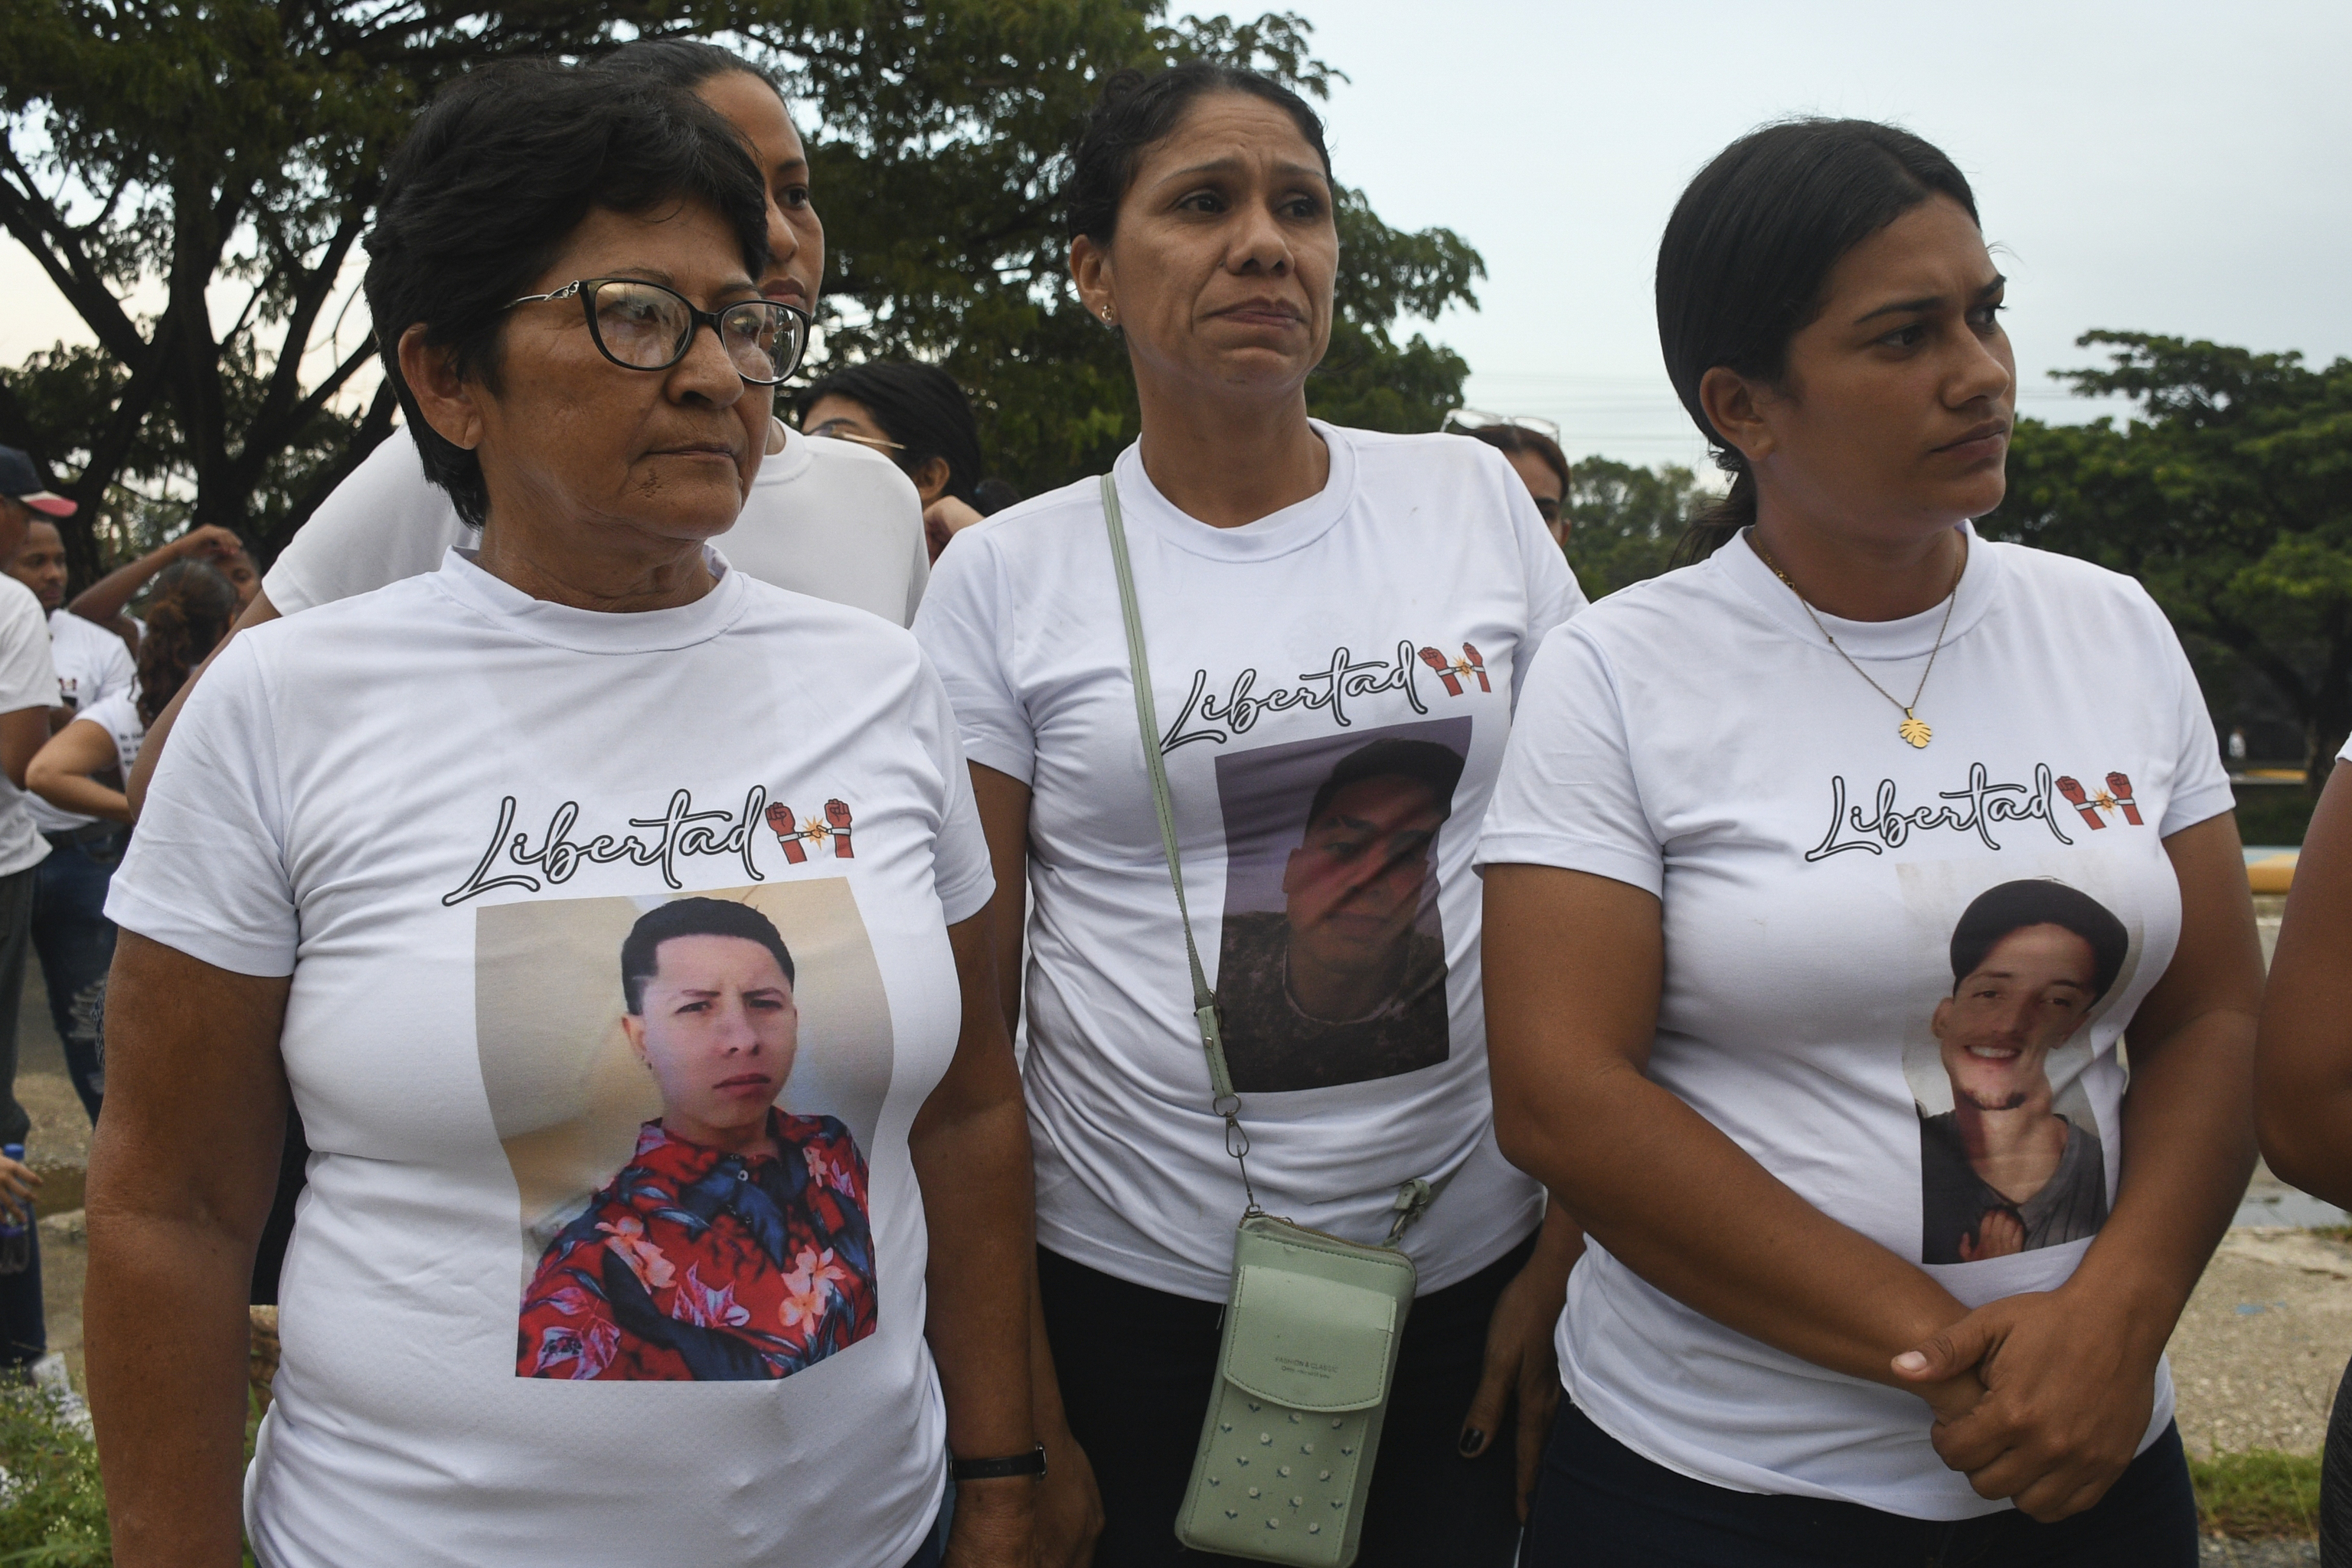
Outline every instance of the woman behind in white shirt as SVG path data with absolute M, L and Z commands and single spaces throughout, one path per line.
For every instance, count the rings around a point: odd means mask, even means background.
M 31 937 L 41 968 L 51 1016 L 64 1050 L 69 1079 L 94 1124 L 103 1093 L 97 1009 L 114 945 L 114 929 L 102 914 L 107 887 L 123 847 L 116 823 L 58 809 L 37 797 L 28 805 L 50 851 L 37 868 Z M 135 674 L 131 650 L 119 636 L 63 608 L 68 574 L 63 542 L 55 522 L 37 513 L 29 523 L 25 542 L 7 570 L 32 590 L 47 616 L 51 654 L 60 687 L 50 723 L 59 726 L 113 693 L 133 688 Z
M 1619 593 L 1549 639 L 1535 665 L 1482 844 L 1498 1132 L 1511 1159 L 1549 1185 L 1589 1229 L 1558 1340 L 1568 1398 L 1546 1458 L 1525 1561 L 1532 1564 L 1846 1565 L 1918 1561 L 2184 1568 L 2196 1561 L 2195 1519 L 2162 1347 L 2242 1190 L 2252 1160 L 2248 1065 L 2263 975 L 2227 784 L 2201 695 L 2170 627 L 2137 584 L 2076 561 L 1982 539 L 1969 522 L 1999 505 L 2015 389 L 2002 290 L 1967 182 L 1945 155 L 1904 131 L 1860 121 L 1791 121 L 1738 142 L 1693 181 L 1665 229 L 1656 276 L 1668 374 L 1735 482 L 1698 535 L 1699 563 Z
M 112 693 L 86 707 L 36 755 L 27 771 L 27 788 L 56 809 L 128 826 L 134 819 L 121 784 L 134 764 L 146 727 L 225 637 L 240 609 L 236 586 L 228 577 L 203 560 L 184 560 L 166 567 L 158 576 L 143 608 L 145 629 L 138 657 L 136 689 Z
M 234 638 L 188 701 L 108 906 L 122 932 L 110 985 L 110 1095 L 91 1156 L 89 1366 L 119 1563 L 236 1561 L 243 1531 L 272 1568 L 677 1562 L 1026 1567 L 1034 1455 L 1028 1383 L 1029 1161 L 1014 1058 L 988 985 L 988 859 L 946 699 L 910 636 L 876 616 L 752 581 L 708 546 L 740 513 L 808 318 L 759 291 L 767 259 L 761 174 L 731 125 L 694 95 L 548 64 L 474 71 L 428 107 L 386 169 L 365 284 L 375 334 L 430 472 L 481 535 L 434 572 Z M 314 1150 L 280 1296 L 282 1363 L 241 1489 L 248 1269 L 275 1183 L 289 1095 Z M 692 1037 L 698 1088 L 742 1115 L 662 1129 L 663 1087 L 627 1042 L 656 1005 L 666 1038 Z M 548 1241 L 626 1171 L 645 1208 L 583 1229 L 562 1286 L 523 1298 Z M 950 1454 L 983 1468 L 960 1490 L 950 1545 L 938 1528 Z M 676 902 L 749 911 L 644 936 Z M 819 1149 L 767 1135 L 802 1125 L 840 1129 Z
M 1344 430 L 1308 418 L 1306 391 L 1332 331 L 1339 198 L 1314 112 L 1265 78 L 1199 63 L 1111 80 L 1073 156 L 1071 268 L 1084 309 L 1125 342 L 1141 412 L 1141 437 L 1113 466 L 1144 629 L 1193 927 L 1218 994 L 1257 1202 L 1304 1225 L 1370 1244 L 1388 1236 L 1402 1186 L 1427 1180 L 1444 1192 L 1402 1242 L 1419 1273 L 1363 1523 L 1361 1563 L 1507 1563 L 1517 1535 L 1518 1466 L 1531 1467 L 1556 1394 L 1547 1341 L 1576 1233 L 1557 1218 L 1538 1248 L 1542 1194 L 1499 1158 L 1491 1136 L 1478 978 L 1475 883 L 1467 864 L 1528 653 L 1583 601 L 1523 486 L 1498 453 L 1460 438 Z M 943 555 L 916 628 L 950 688 L 998 873 L 995 928 L 1009 1017 L 1025 985 L 1045 1330 L 1075 1447 L 1061 1434 L 1052 1378 L 1039 1387 L 1054 1530 L 1076 1529 L 1090 1459 L 1108 1522 L 1098 1561 L 1125 1567 L 1179 1556 L 1173 1528 L 1211 1395 L 1244 1187 L 1213 1100 L 1139 723 L 1100 483 L 1089 479 L 972 524 Z M 1024 888 L 1034 895 L 1022 974 Z

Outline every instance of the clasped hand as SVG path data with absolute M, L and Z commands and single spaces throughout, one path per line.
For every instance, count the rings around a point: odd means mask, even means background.
M 2028 1516 L 2050 1523 L 2094 1506 L 2136 1456 L 2151 1415 L 2157 1355 L 2142 1347 L 2123 1321 L 2064 1286 L 2054 1291 L 2020 1294 L 1989 1302 L 1893 1362 L 1895 1373 L 1927 1398 L 1935 1414 L 1932 1440 L 1938 1456 L 1986 1499 L 2011 1499 Z
M 29 1215 L 29 1206 L 37 1188 L 42 1184 L 43 1178 L 29 1166 L 0 1154 L 0 1212 L 10 1223 L 26 1224 Z

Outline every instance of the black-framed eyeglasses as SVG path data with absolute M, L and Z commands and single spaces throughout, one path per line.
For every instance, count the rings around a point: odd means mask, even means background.
M 714 311 L 700 309 L 674 289 L 637 279 L 601 278 L 574 280 L 551 292 L 519 298 L 505 306 L 580 298 L 593 340 L 605 358 L 625 368 L 657 372 L 678 363 L 688 353 L 696 332 L 706 323 L 715 331 L 732 365 L 746 383 L 765 386 L 778 385 L 793 374 L 805 348 L 812 317 L 796 308 L 763 299 L 743 300 Z

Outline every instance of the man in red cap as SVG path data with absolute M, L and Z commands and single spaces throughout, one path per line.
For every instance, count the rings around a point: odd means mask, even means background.
M 0 770 L 6 776 L 0 787 L 0 1146 L 22 1146 L 29 1130 L 29 1117 L 14 1097 L 17 1014 L 28 942 L 36 867 L 50 849 L 36 826 L 23 787 L 26 765 L 48 735 L 48 712 L 58 692 L 45 614 L 34 592 L 12 575 L 0 572 Z M 22 1270 L 0 1277 L 0 1369 L 26 1367 L 47 1351 L 37 1240 Z M 29 458 L 20 450 L 0 446 L 0 563 L 12 559 L 23 546 L 34 512 L 62 518 L 75 511 L 75 504 L 47 490 Z M 22 1162 L 0 1153 L 0 1215 L 20 1219 L 38 1180 Z

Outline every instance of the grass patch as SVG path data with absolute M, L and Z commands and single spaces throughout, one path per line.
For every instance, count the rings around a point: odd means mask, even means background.
M 2202 1531 L 2239 1539 L 2312 1539 L 2316 1538 L 2321 1461 L 2318 1456 L 2292 1455 L 2273 1450 L 2256 1449 L 2202 1459 L 2190 1456 L 2189 1463 L 2198 1498 Z
M 104 1568 L 112 1562 L 106 1511 L 94 1444 L 58 1420 L 47 1398 L 28 1387 L 0 1392 L 0 1464 L 9 1475 L 5 1501 L 0 1501 L 0 1563 L 46 1565 L 49 1568 Z
M 0 1465 L 9 1479 L 0 1496 L 0 1565 L 26 1565 L 30 1568 L 111 1568 L 110 1533 L 95 1444 L 58 1418 L 46 1396 L 29 1387 L 0 1389 Z M 249 1463 L 260 1415 L 257 1401 L 248 1413 L 245 1442 L 246 1458 Z M 245 1568 L 256 1568 L 249 1551 L 244 1556 Z

